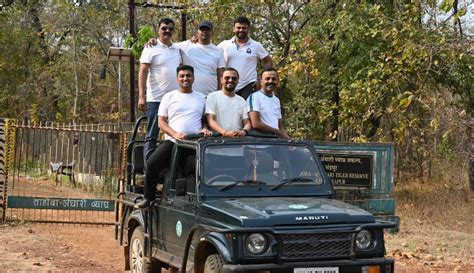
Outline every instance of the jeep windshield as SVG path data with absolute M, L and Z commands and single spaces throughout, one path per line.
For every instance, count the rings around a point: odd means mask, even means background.
M 284 191 L 290 187 L 313 186 L 319 186 L 323 184 L 323 176 L 313 153 L 308 147 L 300 145 L 237 144 L 233 143 L 208 146 L 204 151 L 203 174 L 203 182 L 206 186 L 218 189 L 221 192 L 228 192 L 245 188 L 251 188 L 275 192 Z

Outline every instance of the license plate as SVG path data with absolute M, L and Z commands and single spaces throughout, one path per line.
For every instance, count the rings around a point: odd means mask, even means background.
M 308 268 L 294 268 L 294 273 L 339 273 L 338 267 L 310 267 Z

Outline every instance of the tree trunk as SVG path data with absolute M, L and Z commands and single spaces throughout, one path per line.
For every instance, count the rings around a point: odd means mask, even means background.
M 77 109 L 80 92 L 79 85 L 79 78 L 77 66 L 77 59 L 75 35 L 75 31 L 73 31 L 73 64 L 75 80 L 75 94 L 73 110 L 73 122 L 75 125 L 75 120 L 77 116 Z
M 474 193 L 474 140 L 474 131 L 472 128 L 472 124 L 474 124 L 474 117 L 470 116 L 470 122 L 468 122 L 467 131 L 467 135 L 470 140 L 469 147 L 468 146 L 469 152 L 469 179 L 470 191 Z
M 336 42 L 334 33 L 329 33 L 329 40 L 332 44 L 331 53 L 331 65 L 330 76 L 332 84 L 331 85 L 332 91 L 331 89 L 330 101 L 332 106 L 331 113 L 331 117 L 328 125 L 327 136 L 327 140 L 337 140 L 339 125 L 339 82 L 337 78 L 338 63 L 337 62 L 337 55 L 339 44 Z M 332 17 L 336 19 L 337 13 L 337 5 L 338 1 L 335 1 L 330 5 Z
M 459 32 L 460 36 L 464 35 L 463 34 L 463 32 L 460 18 L 459 18 L 454 22 L 455 32 L 456 30 L 456 25 L 457 25 Z M 458 6 L 459 2 L 458 0 L 454 0 L 453 7 L 453 15 L 456 15 L 458 12 Z

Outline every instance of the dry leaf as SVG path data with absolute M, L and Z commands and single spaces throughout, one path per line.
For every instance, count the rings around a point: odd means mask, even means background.
M 428 254 L 424 256 L 424 259 L 427 261 L 433 261 L 434 259 L 433 255 L 429 254 Z

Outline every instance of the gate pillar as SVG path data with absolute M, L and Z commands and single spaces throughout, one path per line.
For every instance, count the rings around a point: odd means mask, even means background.
M 13 167 L 15 144 L 15 119 L 10 119 L 0 118 L 0 208 L 1 212 L 0 216 L 3 222 L 5 221 L 7 202 L 8 176 L 9 170 Z

